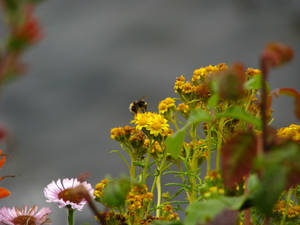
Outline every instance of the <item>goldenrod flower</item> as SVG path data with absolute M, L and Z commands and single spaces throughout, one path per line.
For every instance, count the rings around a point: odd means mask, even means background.
M 149 124 L 151 119 L 152 119 L 154 113 L 150 112 L 145 112 L 147 113 L 137 113 L 135 116 L 133 121 L 131 122 L 136 124 L 136 128 L 139 130 L 142 130 L 143 128 L 147 128 Z
M 177 110 L 184 114 L 187 114 L 189 111 L 189 106 L 188 105 L 184 103 L 180 103 L 177 107 Z
M 292 124 L 290 126 L 281 128 L 277 131 L 277 136 L 281 138 L 284 138 L 291 139 L 298 142 L 300 141 L 300 125 Z
M 166 119 L 161 115 L 156 113 L 148 112 L 144 113 L 140 113 L 136 114 L 135 119 L 131 122 L 136 124 L 136 128 L 141 131 L 144 127 L 151 135 L 157 136 L 160 134 L 162 135 L 169 132 L 169 124 L 168 124 Z
M 155 141 L 152 147 L 151 152 L 151 153 L 155 153 L 159 154 L 163 152 L 162 148 L 158 141 Z
M 125 133 L 125 132 L 123 128 L 122 127 L 119 127 L 111 129 L 111 139 L 118 140 L 119 140 L 120 137 L 126 134 Z
M 175 93 L 181 92 L 179 91 L 182 89 L 185 82 L 185 79 L 183 75 L 181 75 L 181 76 L 177 78 L 174 86 Z
M 191 82 L 187 82 L 183 85 L 182 89 L 182 93 L 185 94 L 189 94 L 193 92 L 194 92 L 194 88 L 195 88 L 192 84 Z
M 295 205 L 291 203 L 289 203 L 288 208 L 287 214 L 288 218 L 293 218 L 300 215 L 300 207 L 299 205 Z M 283 216 L 285 214 L 286 206 L 286 201 L 284 200 L 279 200 L 275 205 L 272 212 L 280 214 Z
M 210 172 L 209 170 L 207 177 L 206 175 L 205 180 L 210 180 L 211 181 L 216 180 L 221 178 L 220 174 L 215 170 L 211 170 Z
M 155 114 L 155 116 L 151 119 L 147 128 L 150 132 L 150 134 L 155 135 L 153 136 L 158 136 L 158 135 L 163 133 L 169 131 L 169 124 L 168 124 L 166 119 L 161 115 L 157 114 Z
M 103 195 L 103 191 L 108 182 L 108 180 L 107 179 L 103 179 L 102 181 L 95 185 L 95 189 L 93 194 L 94 194 L 95 197 L 101 198 Z
M 173 107 L 174 109 L 175 107 L 175 100 L 172 98 L 169 97 L 165 99 L 160 102 L 158 106 L 159 113 L 163 114 L 169 110 L 169 109 Z
M 202 81 L 206 80 L 207 76 L 210 74 L 222 71 L 228 69 L 227 65 L 225 63 L 221 63 L 219 64 L 214 66 L 210 65 L 206 67 L 202 67 L 198 69 L 194 70 L 193 74 L 192 81 L 195 82 L 202 80 Z
M 252 68 L 248 68 L 246 72 L 245 71 L 246 76 L 251 76 L 249 77 L 259 74 L 261 74 L 261 70 Z

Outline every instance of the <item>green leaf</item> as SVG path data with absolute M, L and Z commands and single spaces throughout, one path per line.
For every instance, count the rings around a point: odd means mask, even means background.
M 201 109 L 196 109 L 191 112 L 186 124 L 183 129 L 185 129 L 192 124 L 196 123 L 205 122 L 203 121 L 207 122 L 212 120 L 211 116 L 208 112 Z
M 283 190 L 288 188 L 293 185 L 299 184 L 300 168 L 300 150 L 298 144 L 290 141 L 282 144 L 271 148 L 269 152 L 262 157 L 257 160 L 257 166 L 260 170 L 262 174 L 261 180 L 255 188 L 250 193 L 249 199 L 254 206 L 266 215 L 271 215 L 274 205 L 278 199 Z
M 250 114 L 246 112 L 238 106 L 233 106 L 229 108 L 224 112 L 216 114 L 216 118 L 228 117 L 231 118 L 242 120 L 251 124 L 260 129 L 261 129 L 262 125 L 261 120 Z
M 263 213 L 267 215 L 271 215 L 272 213 L 273 207 L 274 205 L 277 201 L 280 195 L 284 189 L 286 184 L 287 173 L 287 169 L 286 168 L 279 165 L 274 165 L 266 170 L 263 175 L 262 180 L 260 184 L 258 189 L 251 194 L 249 198 L 251 199 L 255 207 L 261 211 Z
M 212 199 L 204 201 L 196 201 L 189 206 L 188 206 L 186 211 L 188 213 L 184 222 L 185 225 L 191 225 L 204 224 L 210 221 L 217 215 L 221 212 L 226 209 L 238 210 L 244 202 L 246 200 L 247 196 L 245 195 L 241 195 L 243 196 L 234 197 L 224 196 L 220 196 L 216 199 Z
M 262 86 L 261 78 L 261 74 L 256 74 L 247 81 L 245 82 L 244 86 L 247 90 L 251 90 L 260 89 Z
M 213 93 L 218 93 L 218 88 L 219 90 L 217 79 L 213 78 L 210 84 L 211 89 Z
M 159 220 L 154 220 L 152 224 L 155 225 L 183 225 L 183 223 L 178 220 L 167 221 Z
M 166 148 L 167 152 L 169 152 L 173 158 L 177 159 L 180 153 L 181 149 L 182 146 L 184 142 L 185 133 L 186 132 L 182 129 L 178 131 L 171 136 L 167 138 L 165 144 L 166 144 Z
M 209 221 L 213 219 L 213 218 L 227 207 L 228 207 L 228 204 L 222 201 L 215 199 L 210 199 L 212 200 L 202 201 L 197 201 L 193 203 L 189 206 L 187 207 L 186 212 L 187 214 L 184 223 L 186 225 L 191 225 L 204 224 Z
M 103 204 L 111 208 L 117 208 L 124 207 L 125 203 L 126 197 L 130 189 L 130 182 L 128 178 L 121 178 L 119 179 L 110 181 L 106 186 L 103 191 Z
M 214 108 L 217 104 L 219 100 L 219 98 L 218 94 L 215 94 L 211 96 L 208 101 L 208 105 L 210 109 Z
M 228 205 L 230 209 L 235 210 L 239 210 L 243 204 L 246 200 L 247 199 L 247 195 L 243 195 L 239 196 L 231 196 L 233 197 L 227 196 L 220 196 L 219 199 Z
M 256 191 L 259 187 L 260 182 L 258 178 L 257 174 L 251 174 L 248 179 L 247 186 L 248 190 L 250 193 Z

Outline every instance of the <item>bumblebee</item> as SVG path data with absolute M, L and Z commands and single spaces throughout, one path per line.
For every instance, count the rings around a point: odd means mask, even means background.
M 137 112 L 141 112 L 145 113 L 143 112 L 147 111 L 147 105 L 148 105 L 146 101 L 143 99 L 146 97 L 142 97 L 142 98 L 136 101 L 133 101 L 129 106 L 129 111 L 135 114 L 139 113 Z

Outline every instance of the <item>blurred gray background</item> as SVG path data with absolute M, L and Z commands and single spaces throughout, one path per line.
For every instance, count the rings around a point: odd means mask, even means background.
M 38 7 L 37 12 L 44 27 L 45 38 L 26 55 L 25 59 L 30 65 L 30 70 L 26 76 L 7 86 L 2 90 L 0 105 L 0 122 L 8 127 L 15 136 L 17 148 L 11 150 L 8 162 L 1 171 L 1 175 L 8 174 L 15 174 L 17 178 L 5 180 L 1 185 L 9 189 L 13 193 L 9 198 L 1 199 L 1 205 L 11 206 L 27 204 L 31 205 L 48 206 L 53 210 L 52 219 L 54 225 L 66 224 L 66 210 L 58 209 L 56 205 L 46 203 L 42 191 L 44 187 L 54 179 L 76 176 L 87 171 L 91 173 L 90 182 L 94 185 L 107 174 L 117 176 L 126 171 L 125 165 L 118 156 L 109 154 L 110 150 L 119 149 L 118 144 L 110 139 L 110 128 L 130 123 L 132 117 L 127 108 L 131 101 L 146 95 L 151 110 L 155 110 L 159 101 L 166 97 L 173 96 L 173 85 L 176 78 L 183 72 L 187 78 L 191 78 L 193 70 L 201 66 L 223 62 L 230 63 L 236 61 L 245 62 L 247 66 L 257 67 L 259 54 L 266 43 L 272 40 L 281 41 L 292 46 L 295 51 L 295 58 L 293 62 L 273 72 L 271 76 L 271 87 L 292 87 L 300 91 L 299 57 L 300 53 L 300 0 L 276 0 L 186 1 L 181 0 L 123 1 L 108 1 L 48 0 Z M 293 114 L 292 99 L 282 97 L 274 102 L 275 116 L 274 127 L 280 127 L 296 121 Z M 96 224 L 89 211 L 86 207 L 83 212 L 76 215 L 77 224 L 89 223 Z

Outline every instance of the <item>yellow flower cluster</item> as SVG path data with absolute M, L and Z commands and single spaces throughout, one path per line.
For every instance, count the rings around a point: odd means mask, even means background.
M 252 68 L 248 68 L 246 72 L 246 76 L 250 76 L 249 77 L 259 74 L 261 74 L 261 70 Z
M 223 188 L 218 188 L 217 186 L 213 186 L 209 188 L 208 191 L 203 194 L 204 197 L 206 198 L 210 198 L 210 197 L 215 195 L 218 194 L 223 195 L 225 192 Z
M 183 75 L 181 75 L 181 76 L 177 78 L 175 82 L 174 89 L 175 93 L 178 93 L 179 90 L 183 90 L 182 89 L 185 83 L 185 79 Z
M 168 204 L 167 204 L 162 207 L 162 216 L 158 219 L 163 220 L 171 221 L 174 220 L 179 220 L 179 218 L 178 213 L 175 213 L 174 214 L 173 209 L 172 205 Z
M 300 125 L 292 124 L 290 126 L 281 128 L 277 131 L 277 136 L 281 138 L 284 138 L 291 139 L 291 140 L 299 142 L 300 140 Z
M 94 196 L 98 198 L 102 198 L 103 194 L 103 191 L 108 182 L 108 180 L 107 179 L 103 179 L 102 181 L 95 185 L 95 189 L 93 195 L 94 193 Z
M 221 176 L 216 170 L 212 170 L 208 172 L 207 176 L 205 176 L 205 180 L 214 181 L 222 178 L 221 177 Z
M 158 141 L 155 141 L 152 147 L 151 152 L 151 153 L 155 153 L 160 154 L 164 151 L 163 150 L 161 146 Z
M 221 63 L 219 64 L 214 66 L 210 65 L 206 67 L 202 67 L 198 69 L 195 70 L 193 74 L 192 81 L 195 82 L 202 80 L 202 81 L 206 80 L 207 76 L 210 74 L 226 70 L 227 69 L 228 69 L 227 65 L 225 63 Z
M 140 184 L 133 186 L 133 187 L 129 193 L 128 193 L 126 201 L 126 204 L 128 211 L 133 213 L 141 209 L 145 209 L 152 200 L 153 198 L 153 194 L 150 192 L 148 192 L 148 189 L 146 185 L 144 184 Z
M 190 98 L 196 97 L 205 99 L 209 97 L 210 93 L 210 88 L 209 84 L 206 79 L 207 75 L 220 71 L 227 69 L 227 66 L 224 64 L 218 64 L 220 65 L 204 67 L 194 71 L 194 76 L 193 74 L 192 82 L 188 81 L 186 83 L 185 79 L 182 75 L 176 79 L 176 81 L 174 87 L 175 93 L 177 93 L 181 95 L 185 95 L 185 99 L 187 97 L 191 100 Z
M 177 107 L 177 110 L 181 112 L 181 113 L 185 115 L 189 113 L 189 106 L 188 105 L 184 103 L 180 103 Z
M 176 106 L 175 105 L 175 100 L 172 98 L 169 97 L 165 99 L 160 102 L 158 106 L 159 113 L 162 114 L 166 113 L 169 109 L 174 108 L 174 110 Z
M 170 133 L 169 124 L 168 124 L 166 119 L 161 115 L 156 113 L 148 112 L 144 112 L 146 113 L 138 113 L 136 114 L 132 123 L 135 123 L 138 130 L 146 129 L 151 135 L 156 136 L 160 135 L 163 136 L 168 136 Z
M 131 127 L 126 125 L 127 126 L 122 127 L 112 128 L 111 131 L 111 138 L 118 141 L 122 140 L 122 139 L 127 137 L 128 138 L 131 134 L 136 133 L 138 132 L 135 127 Z
M 300 206 L 298 205 L 294 205 L 290 203 L 289 204 L 289 205 L 287 213 L 288 218 L 294 218 L 300 215 Z M 274 213 L 278 213 L 282 215 L 284 215 L 286 206 L 286 202 L 285 200 L 281 200 L 277 202 L 274 207 L 273 210 Z

